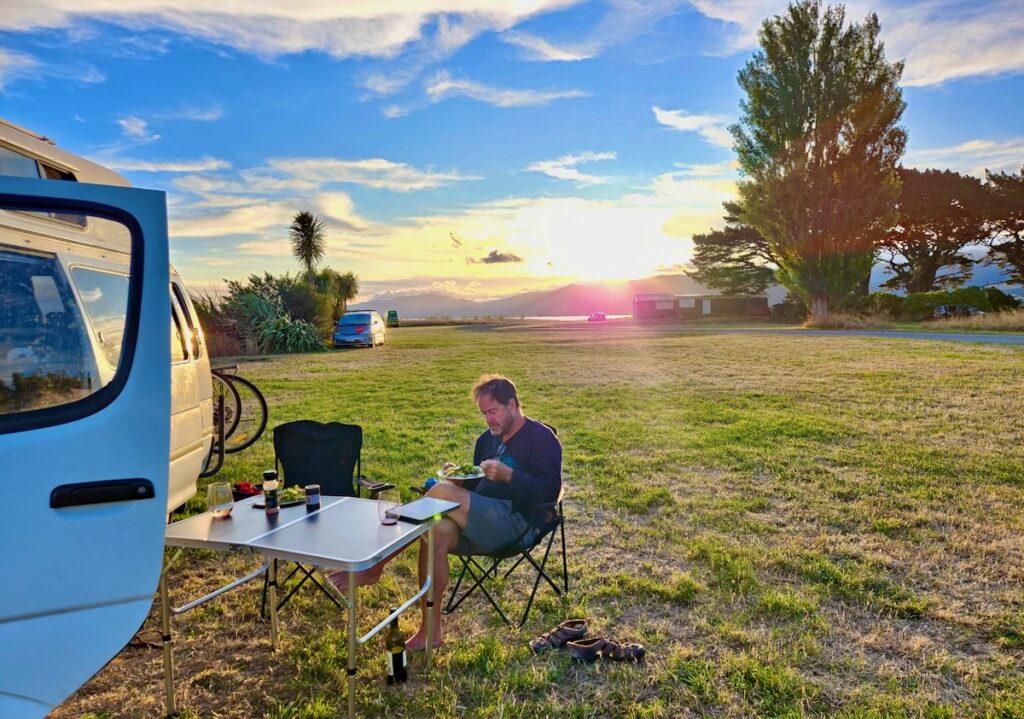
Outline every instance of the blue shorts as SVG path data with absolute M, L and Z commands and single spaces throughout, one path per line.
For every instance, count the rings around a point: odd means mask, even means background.
M 528 545 L 533 539 L 536 531 L 519 513 L 512 509 L 511 501 L 494 498 L 472 493 L 470 498 L 466 528 L 462 530 L 454 554 L 489 554 L 521 538 Z

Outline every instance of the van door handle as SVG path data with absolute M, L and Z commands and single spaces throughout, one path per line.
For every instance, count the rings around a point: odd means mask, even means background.
M 50 496 L 50 507 L 54 509 L 94 504 L 151 499 L 155 497 L 154 484 L 148 479 L 134 478 L 80 483 L 61 485 L 53 489 Z

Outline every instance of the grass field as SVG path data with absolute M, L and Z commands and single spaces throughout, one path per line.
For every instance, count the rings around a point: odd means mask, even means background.
M 690 333 L 582 324 L 565 326 L 401 328 L 385 348 L 266 359 L 240 367 L 271 400 L 271 425 L 299 417 L 360 423 L 365 429 L 363 472 L 406 488 L 431 474 L 442 460 L 469 461 L 473 439 L 484 428 L 467 391 L 481 372 L 503 372 L 518 382 L 527 414 L 557 426 L 563 445 L 571 594 L 563 601 L 546 592 L 524 631 L 509 631 L 483 603 L 474 599 L 445 621 L 448 639 L 429 674 L 414 656 L 408 685 L 387 688 L 380 640 L 363 648 L 357 703 L 359 715 L 385 717 L 1024 717 L 1024 512 L 1024 350 L 1003 346 L 857 338 Z M 268 625 L 258 620 L 259 587 L 255 583 L 177 619 L 178 700 L 185 717 L 332 717 L 344 714 L 345 651 L 342 615 L 308 591 L 283 611 L 283 650 L 271 653 Z M 129 717 L 162 715 L 161 652 L 148 646 L 130 646 L 52 716 Z M 594 633 L 643 642 L 649 651 L 645 666 L 573 665 L 564 653 L 532 657 L 526 642 L 560 620 L 586 616 Z M 253 565 L 243 557 L 191 551 L 172 577 L 172 602 L 182 604 Z M 361 594 L 368 627 L 413 586 L 412 555 L 389 565 L 381 584 Z M 252 450 L 229 458 L 218 480 L 253 480 L 273 462 L 269 432 Z M 408 635 L 416 625 L 410 613 L 401 625 Z M 154 612 L 145 632 L 160 629 Z

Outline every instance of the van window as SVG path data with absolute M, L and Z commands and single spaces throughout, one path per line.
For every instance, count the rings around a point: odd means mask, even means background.
M 171 286 L 173 296 L 177 300 L 178 308 L 181 312 L 184 322 L 183 330 L 185 330 L 188 337 L 193 358 L 198 359 L 201 355 L 201 350 L 199 340 L 199 333 L 197 329 L 197 324 L 193 317 L 189 302 L 183 290 L 179 285 L 172 283 Z
M 65 181 L 77 181 L 73 174 L 39 161 L 10 149 L 0 146 L 0 175 L 19 177 L 38 178 Z M 86 219 L 84 214 L 52 212 L 47 213 L 31 212 L 31 214 L 73 224 L 84 228 L 86 224 Z
M 123 275 L 80 266 L 72 268 L 71 275 L 105 359 L 111 368 L 116 368 L 120 360 L 125 329 L 128 298 L 128 277 Z
M 353 313 L 344 315 L 338 322 L 339 325 L 351 325 L 368 324 L 370 321 L 370 315 L 367 313 Z
M 0 286 L 3 290 L 4 302 L 0 304 L 0 415 L 54 406 L 71 402 L 86 396 L 95 388 L 87 351 L 88 339 L 70 288 L 55 255 L 23 252 L 3 247 L 0 251 Z
M 182 330 L 181 322 L 176 309 L 172 304 L 171 319 L 171 363 L 177 363 L 189 360 L 188 352 Z

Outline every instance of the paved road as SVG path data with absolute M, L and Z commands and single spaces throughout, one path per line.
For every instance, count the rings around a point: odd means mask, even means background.
M 459 329 L 466 331 L 486 331 L 496 329 L 516 331 L 556 330 L 573 331 L 620 330 L 627 332 L 655 332 L 721 334 L 760 334 L 805 336 L 850 336 L 873 337 L 885 339 L 900 339 L 982 343 L 1024 346 L 1024 334 L 992 333 L 921 332 L 888 330 L 816 330 L 812 329 L 760 327 L 755 328 L 697 327 L 686 324 L 660 323 L 644 323 L 627 320 L 621 321 L 617 320 L 604 323 L 570 322 L 539 322 L 535 324 L 485 324 L 460 326 Z
M 718 329 L 686 328 L 685 331 L 715 333 L 749 333 L 784 334 L 802 336 L 812 335 L 821 336 L 860 336 L 890 339 L 904 339 L 988 343 L 993 344 L 1024 345 L 1024 334 L 980 333 L 927 332 L 872 330 L 834 330 L 754 328 Z

